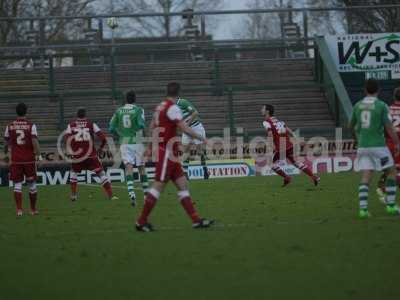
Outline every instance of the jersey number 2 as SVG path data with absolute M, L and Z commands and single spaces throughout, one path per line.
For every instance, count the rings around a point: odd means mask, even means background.
M 25 143 L 25 132 L 22 130 L 16 130 L 17 137 L 16 142 L 17 140 L 17 145 L 24 145 Z
M 400 115 L 394 115 L 392 117 L 393 121 L 393 125 L 398 131 L 398 127 L 400 126 Z

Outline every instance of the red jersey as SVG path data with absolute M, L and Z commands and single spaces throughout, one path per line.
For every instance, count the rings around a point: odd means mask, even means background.
M 97 152 L 96 152 L 94 135 L 96 134 L 103 142 L 101 148 L 105 145 L 106 141 L 105 135 L 97 125 L 86 118 L 80 119 L 79 118 L 71 122 L 70 122 L 66 130 L 67 140 L 67 144 L 71 149 L 73 158 L 77 159 L 86 157 L 87 158 L 92 158 L 97 157 Z
M 395 104 L 397 103 L 390 105 L 390 116 L 394 127 L 400 139 L 400 104 Z M 394 149 L 394 144 L 390 136 L 386 134 L 386 138 L 387 144 L 392 150 L 392 146 Z
M 293 148 L 293 145 L 290 139 L 289 133 L 288 133 L 286 125 L 283 121 L 280 121 L 274 117 L 270 117 L 265 119 L 263 123 L 264 128 L 268 131 L 271 131 L 275 148 L 275 151 L 287 150 Z
M 22 163 L 35 162 L 35 157 L 32 139 L 37 138 L 37 130 L 36 126 L 25 118 L 20 117 L 6 126 L 4 137 L 8 144 L 10 148 L 11 156 L 11 163 Z
M 165 148 L 170 141 L 176 137 L 177 131 L 177 123 L 183 119 L 181 111 L 177 105 L 172 101 L 168 99 L 159 104 L 156 110 L 154 117 L 155 126 L 158 127 L 159 132 L 158 134 L 159 142 L 159 146 Z M 178 145 L 175 141 L 172 146 L 174 151 L 178 151 Z

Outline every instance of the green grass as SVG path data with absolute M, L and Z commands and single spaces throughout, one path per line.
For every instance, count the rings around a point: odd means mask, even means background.
M 106 201 L 99 187 L 80 186 L 80 201 L 72 204 L 68 199 L 69 188 L 60 186 L 40 188 L 40 215 L 36 217 L 26 215 L 19 219 L 15 218 L 11 190 L 0 188 L 0 299 L 255 299 L 397 299 L 399 292 L 400 232 L 400 218 L 386 216 L 384 209 L 373 193 L 370 200 L 371 219 L 363 221 L 357 219 L 357 194 L 358 174 L 323 175 L 321 187 L 313 188 L 305 176 L 296 177 L 292 185 L 285 189 L 280 188 L 281 180 L 276 177 L 255 177 L 209 181 L 194 181 L 190 183 L 193 197 L 197 200 L 197 207 L 203 216 L 216 218 L 217 226 L 211 230 L 195 231 L 178 203 L 175 190 L 170 186 L 161 199 L 151 219 L 158 231 L 151 234 L 134 232 L 134 221 L 141 207 L 132 209 L 121 185 L 115 189 L 121 199 L 114 202 Z

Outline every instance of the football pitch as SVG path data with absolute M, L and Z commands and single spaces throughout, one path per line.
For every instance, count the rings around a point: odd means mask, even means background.
M 139 194 L 139 207 L 131 208 L 124 185 L 114 186 L 120 200 L 112 202 L 106 200 L 99 186 L 80 186 L 80 199 L 75 203 L 69 202 L 69 186 L 39 187 L 39 216 L 25 215 L 17 220 L 11 190 L 0 188 L 0 299 L 9 300 L 22 299 L 284 299 L 396 299 L 400 293 L 400 218 L 387 216 L 373 189 L 370 199 L 370 211 L 373 216 L 368 220 L 357 220 L 358 203 L 357 198 L 358 175 L 350 173 L 322 176 L 321 186 L 314 188 L 305 176 L 297 176 L 289 187 L 281 188 L 281 179 L 276 177 L 253 177 L 190 182 L 191 192 L 201 216 L 215 218 L 217 222 L 215 228 L 199 231 L 191 229 L 189 221 L 177 200 L 175 189 L 171 185 L 162 196 L 151 218 L 157 232 L 147 234 L 134 231 L 134 221 L 142 206 L 142 193 Z M 24 188 L 24 207 L 29 207 Z

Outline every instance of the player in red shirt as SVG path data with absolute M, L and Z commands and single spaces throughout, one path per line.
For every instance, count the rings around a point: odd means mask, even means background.
M 86 108 L 78 108 L 77 113 L 77 119 L 70 122 L 66 130 L 66 140 L 67 150 L 71 156 L 72 160 L 71 172 L 70 173 L 71 195 L 71 201 L 77 201 L 77 174 L 84 170 L 88 170 L 94 172 L 100 179 L 103 187 L 109 199 L 117 199 L 117 197 L 113 196 L 112 187 L 110 182 L 104 171 L 103 167 L 97 155 L 97 152 L 95 146 L 95 134 L 101 141 L 101 145 L 99 149 L 101 152 L 107 144 L 106 136 L 97 125 L 86 118 Z
M 262 106 L 261 112 L 265 119 L 263 125 L 267 132 L 268 138 L 273 139 L 274 148 L 273 165 L 272 170 L 279 175 L 284 178 L 284 182 L 283 186 L 288 185 L 291 181 L 291 177 L 286 174 L 280 167 L 277 163 L 282 160 L 287 160 L 310 177 L 313 181 L 316 187 L 320 181 L 319 177 L 313 174 L 310 168 L 304 164 L 296 161 L 294 157 L 294 148 L 293 144 L 289 138 L 294 137 L 293 131 L 283 122 L 274 117 L 274 106 L 267 104 Z
M 149 148 L 146 150 L 145 157 L 149 158 L 153 152 L 156 156 L 155 181 L 146 194 L 144 206 L 141 214 L 136 224 L 137 231 L 148 232 L 153 231 L 152 225 L 148 222 L 148 218 L 163 190 L 168 181 L 172 180 L 178 190 L 178 198 L 181 204 L 192 221 L 192 228 L 206 228 L 213 224 L 214 220 L 201 219 L 198 215 L 193 205 L 192 199 L 188 190 L 187 181 L 183 171 L 179 156 L 179 141 L 177 138 L 177 129 L 178 129 L 196 139 L 206 142 L 205 138 L 199 135 L 186 125 L 183 119 L 182 113 L 176 103 L 180 90 L 180 84 L 174 82 L 167 84 L 167 98 L 161 103 L 157 107 L 150 127 L 152 131 L 152 135 L 153 140 Z
M 37 192 L 36 181 L 37 177 L 36 170 L 36 161 L 41 159 L 40 152 L 40 148 L 37 136 L 37 130 L 36 125 L 27 120 L 26 116 L 28 108 L 24 103 L 19 103 L 16 107 L 17 119 L 7 125 L 4 133 L 5 143 L 5 150 L 6 158 L 10 150 L 10 178 L 14 183 L 14 197 L 16 205 L 17 216 L 23 216 L 22 197 L 22 184 L 25 179 L 29 186 L 29 194 L 31 213 L 33 215 L 37 215 L 38 211 L 36 207 L 37 197 Z
M 390 116 L 394 127 L 400 139 L 400 88 L 396 88 L 394 92 L 394 101 L 390 108 Z M 394 159 L 397 172 L 396 180 L 398 185 L 400 185 L 400 155 L 396 155 L 395 144 L 391 138 L 389 134 L 385 134 L 386 138 L 386 142 L 387 146 L 391 152 Z M 383 174 L 380 179 L 378 185 L 377 193 L 379 197 L 382 202 L 386 203 L 386 181 L 387 177 Z

